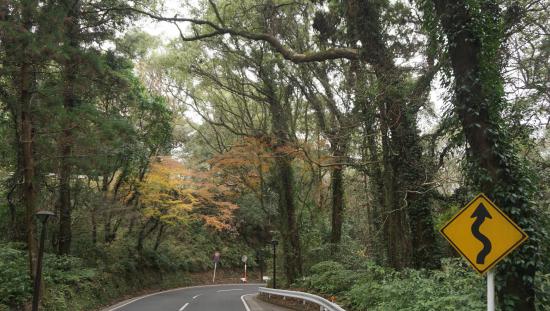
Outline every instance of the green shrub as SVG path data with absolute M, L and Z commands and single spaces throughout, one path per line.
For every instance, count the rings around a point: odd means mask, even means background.
M 181 240 L 166 239 L 155 252 L 152 246 L 153 240 L 147 240 L 141 255 L 135 251 L 135 237 L 129 236 L 122 237 L 110 243 L 76 243 L 71 256 L 59 256 L 46 252 L 43 267 L 43 281 L 45 285 L 45 292 L 42 300 L 43 310 L 52 311 L 76 311 L 93 310 L 121 297 L 148 289 L 165 289 L 189 285 L 191 281 L 188 272 L 202 272 L 212 267 L 211 256 L 215 250 L 222 250 L 222 268 L 242 267 L 241 256 L 245 254 L 252 258 L 254 252 L 241 241 L 222 241 L 218 235 L 208 233 L 198 226 L 182 233 Z M 32 296 L 32 286 L 28 273 L 27 254 L 22 243 L 0 244 L 0 311 L 16 309 L 29 302 Z M 250 260 L 251 269 L 255 264 Z M 181 243 L 185 240 L 190 243 Z
M 27 256 L 25 252 L 0 245 L 0 305 L 12 306 L 16 306 L 25 302 L 31 297 L 32 290 L 30 286 L 31 283 L 27 268 Z
M 362 268 L 357 270 L 346 269 L 342 264 L 334 262 L 323 262 L 313 266 L 310 270 L 312 274 L 297 285 L 327 296 L 336 296 L 338 303 L 344 305 L 350 310 L 362 311 L 367 310 L 379 311 L 386 310 L 425 311 L 438 310 L 448 310 L 459 311 L 482 310 L 485 305 L 485 290 L 484 279 L 478 276 L 467 268 L 458 260 L 445 260 L 443 270 L 428 271 L 424 270 L 414 270 L 396 271 L 392 269 L 380 267 L 370 262 L 365 262 Z
M 319 274 L 323 274 L 332 271 L 342 271 L 346 268 L 340 263 L 332 261 L 326 261 L 317 264 L 311 267 L 310 272 L 314 275 Z
M 346 299 L 354 310 L 404 310 L 408 311 L 449 310 L 481 310 L 485 307 L 484 288 L 484 283 L 483 279 L 455 263 L 447 262 L 442 271 L 409 270 L 392 274 L 380 282 L 367 282 L 355 285 L 348 294 Z
M 66 256 L 56 256 L 48 253 L 45 257 L 43 266 L 44 274 L 44 279 L 47 283 L 74 285 L 86 281 L 92 280 L 96 274 L 96 270 L 85 267 L 82 259 L 76 257 Z
M 304 279 L 301 286 L 313 289 L 318 293 L 327 294 L 337 294 L 349 290 L 360 274 L 345 269 L 343 265 L 339 263 L 331 261 L 322 262 L 313 266 L 310 271 L 313 274 L 309 277 Z
M 537 310 L 544 311 L 550 311 L 550 274 L 546 274 L 538 273 L 535 280 L 535 284 L 537 285 L 537 291 L 536 295 L 537 299 Z

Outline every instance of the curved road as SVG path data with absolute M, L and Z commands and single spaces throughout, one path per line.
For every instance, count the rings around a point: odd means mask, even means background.
M 242 298 L 245 295 L 253 294 L 258 292 L 258 287 L 265 285 L 263 284 L 236 284 L 232 285 L 218 285 L 191 287 L 171 290 L 144 296 L 120 303 L 103 311 L 249 311 Z

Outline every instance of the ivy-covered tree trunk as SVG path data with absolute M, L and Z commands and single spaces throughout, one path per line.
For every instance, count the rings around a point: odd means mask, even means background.
M 332 202 L 331 232 L 331 243 L 335 246 L 341 243 L 342 236 L 343 216 L 345 204 L 344 201 L 344 171 L 342 165 L 338 165 L 333 167 L 331 171 Z M 337 251 L 337 248 L 334 250 Z
M 526 311 L 535 310 L 535 291 L 534 280 L 539 260 L 538 249 L 539 237 L 536 231 L 537 225 L 537 216 L 530 201 L 534 189 L 527 167 L 519 158 L 501 114 L 505 107 L 503 80 L 501 74 L 501 57 L 500 52 L 503 42 L 503 18 L 497 1 L 466 1 L 434 0 L 435 10 L 448 40 L 448 50 L 455 82 L 455 111 L 460 119 L 465 137 L 469 145 L 467 154 L 470 165 L 468 174 L 479 190 L 485 193 L 529 234 L 529 240 L 498 266 L 497 279 L 501 287 L 498 291 L 499 303 L 503 310 L 519 310 Z
M 291 160 L 284 152 L 275 152 L 276 159 L 275 162 L 275 168 L 277 172 L 275 175 L 279 197 L 278 208 L 280 219 L 281 234 L 283 239 L 282 243 L 284 255 L 284 263 L 285 273 L 288 284 L 292 284 L 302 272 L 301 242 L 296 219 L 296 209 L 293 190 L 294 176 Z
M 397 172 L 396 180 L 400 204 L 405 209 L 410 227 L 412 252 L 411 265 L 415 268 L 426 268 L 435 269 L 440 267 L 441 254 L 437 246 L 430 200 L 431 190 L 424 184 L 432 179 L 427 172 L 426 164 L 423 157 L 418 130 L 416 126 L 417 112 L 410 104 L 402 110 L 401 121 L 395 130 L 400 132 L 391 134 L 395 137 L 399 137 L 398 141 L 399 145 L 395 145 L 393 150 L 398 147 L 398 157 L 394 159 L 393 169 Z
M 431 268 L 441 266 L 435 241 L 435 233 L 430 205 L 426 204 L 419 192 L 419 180 L 424 180 L 426 176 L 423 172 L 422 153 L 416 121 L 417 105 L 410 102 L 406 76 L 395 64 L 390 52 L 384 43 L 381 20 L 381 11 L 386 2 L 380 0 L 368 1 L 348 0 L 346 10 L 350 24 L 349 29 L 351 34 L 361 40 L 363 47 L 363 58 L 374 69 L 379 94 L 378 105 L 381 116 L 382 145 L 384 158 L 384 170 L 382 179 L 384 184 L 384 209 L 382 217 L 387 219 L 384 231 L 388 241 L 388 261 L 394 268 L 415 267 L 424 267 Z
M 368 185 L 367 192 L 371 194 L 372 198 L 369 202 L 371 206 L 369 210 L 369 222 L 370 226 L 369 231 L 371 235 L 367 238 L 370 240 L 371 250 L 370 256 L 375 259 L 378 264 L 382 265 L 386 260 L 388 252 L 388 245 L 384 243 L 382 234 L 384 223 L 383 217 L 384 199 L 384 188 L 382 168 L 377 139 L 377 131 L 375 119 L 375 107 L 371 107 L 364 99 L 363 112 L 364 131 L 366 136 L 364 142 L 365 154 L 364 158 L 373 164 L 366 166 L 366 173 L 368 176 Z
M 292 165 L 292 157 L 284 148 L 289 144 L 290 140 L 288 121 L 287 116 L 280 100 L 277 96 L 272 81 L 267 77 L 262 77 L 264 80 L 271 118 L 272 131 L 275 139 L 273 146 L 275 161 L 275 179 L 278 195 L 278 200 L 279 222 L 281 230 L 283 251 L 284 251 L 285 272 L 288 284 L 292 284 L 298 276 L 302 275 L 302 263 L 301 244 L 299 231 L 297 223 L 295 198 L 294 197 L 294 173 Z

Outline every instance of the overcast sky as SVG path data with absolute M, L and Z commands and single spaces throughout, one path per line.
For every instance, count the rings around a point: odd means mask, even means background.
M 446 90 L 440 87 L 439 86 L 439 82 L 436 78 L 432 84 L 434 86 L 429 98 L 433 104 L 436 115 L 435 117 L 429 116 L 425 113 L 421 113 L 419 125 L 421 131 L 425 133 L 433 130 L 437 124 L 444 111 L 444 102 L 443 98 L 445 94 Z M 167 22 L 156 21 L 150 18 L 144 17 L 136 24 L 136 28 L 143 30 L 154 36 L 162 38 L 165 43 L 180 36 L 178 30 L 174 24 Z M 174 16 L 176 13 L 179 16 L 188 16 L 189 14 L 188 6 L 182 7 L 182 1 L 172 0 L 164 0 L 164 16 Z M 195 122 L 199 122 L 203 120 L 195 113 L 188 110 L 186 114 L 190 118 Z M 200 0 L 189 0 L 184 2 L 192 6 L 197 7 Z M 189 25 L 180 23 L 179 26 L 184 31 L 189 30 Z

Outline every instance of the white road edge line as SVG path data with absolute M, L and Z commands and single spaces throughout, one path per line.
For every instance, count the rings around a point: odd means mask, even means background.
M 254 295 L 256 294 L 247 294 L 243 295 L 240 297 L 245 307 L 246 311 L 251 311 L 251 310 L 248 305 L 245 299 L 244 298 L 245 296 L 249 296 Z
M 231 285 L 234 286 L 253 286 L 264 285 L 265 287 L 265 283 L 259 283 L 255 284 L 251 283 L 249 284 L 221 284 L 211 285 L 193 286 L 177 288 L 158 292 L 142 296 L 131 300 L 124 304 L 107 309 L 103 309 L 102 311 L 114 311 L 142 299 L 157 295 L 159 294 L 171 292 L 188 289 L 197 288 L 203 288 L 221 286 Z
M 200 295 L 197 295 L 193 297 L 192 298 L 192 299 L 196 299 L 198 297 L 202 295 L 203 294 L 198 294 Z
M 224 290 L 219 290 L 215 292 L 222 292 L 237 291 L 241 291 L 244 289 L 228 289 Z
M 179 311 L 183 311 L 189 304 L 190 303 L 186 303 L 186 304 L 182 306 L 179 310 Z

